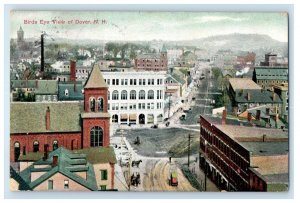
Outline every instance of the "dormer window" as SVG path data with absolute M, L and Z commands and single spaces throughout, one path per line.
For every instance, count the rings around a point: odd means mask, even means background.
M 69 96 L 69 92 L 68 89 L 64 89 L 66 90 L 64 92 L 65 96 Z

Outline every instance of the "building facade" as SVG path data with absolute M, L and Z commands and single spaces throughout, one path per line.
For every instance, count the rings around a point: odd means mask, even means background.
M 30 152 L 44 152 L 44 145 L 49 145 L 50 152 L 57 147 L 63 147 L 72 150 L 84 148 L 97 147 L 101 146 L 105 147 L 109 146 L 110 115 L 108 112 L 108 87 L 105 82 L 98 66 L 94 66 L 93 70 L 89 77 L 84 87 L 84 101 L 54 102 L 11 102 L 10 131 L 10 160 L 13 162 L 18 160 L 20 156 Z
M 287 191 L 288 185 L 288 132 L 277 129 L 260 128 L 248 126 L 240 126 L 239 123 L 234 124 L 226 119 L 226 110 L 224 110 L 221 119 L 215 117 L 203 116 L 200 117 L 200 149 L 199 153 L 200 161 L 200 167 L 205 173 L 221 190 L 234 191 L 272 191 L 271 186 L 276 191 L 275 187 L 279 185 L 283 191 Z
M 105 79 L 106 83 L 109 87 L 108 96 L 108 110 L 112 116 L 111 121 L 112 123 L 127 124 L 156 124 L 163 121 L 164 109 L 165 80 L 166 77 L 165 72 L 143 72 L 143 75 L 139 72 L 103 72 L 103 76 Z
M 143 70 L 150 71 L 167 71 L 168 67 L 168 62 L 167 51 L 166 49 L 162 49 L 161 53 L 155 54 L 154 53 L 138 55 L 136 59 L 135 60 L 135 68 L 139 71 Z
M 254 71 L 253 72 L 253 81 L 263 88 L 264 89 L 269 90 L 273 90 L 273 87 L 277 85 L 279 85 L 283 83 L 288 83 L 288 68 L 286 67 L 255 67 Z

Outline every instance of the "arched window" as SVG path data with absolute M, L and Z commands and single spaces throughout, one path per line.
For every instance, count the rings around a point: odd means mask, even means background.
M 135 100 L 136 98 L 136 91 L 135 90 L 131 90 L 130 93 L 130 99 Z
M 121 95 L 121 100 L 127 100 L 127 91 L 126 90 L 122 90 Z
M 34 141 L 33 144 L 33 152 L 38 152 L 39 150 L 39 142 L 38 141 Z
M 90 132 L 90 146 L 93 147 L 103 146 L 103 131 L 101 127 L 97 126 L 96 126 L 92 128 Z
M 115 113 L 112 117 L 112 123 L 118 123 L 118 115 L 116 114 Z
M 89 99 L 90 103 L 90 110 L 91 112 L 95 112 L 95 98 L 92 97 Z
M 58 147 L 58 142 L 59 141 L 55 140 L 53 142 L 53 151 L 57 149 Z
M 104 108 L 104 99 L 101 97 L 100 96 L 97 100 L 97 108 L 98 112 L 103 112 Z
M 65 96 L 69 96 L 69 92 L 68 89 L 64 89 L 66 90 L 64 92 Z
M 20 154 L 20 143 L 19 142 L 15 142 L 14 147 L 14 156 L 15 162 L 18 161 Z
M 139 93 L 139 99 L 145 99 L 145 91 L 144 90 L 140 90 Z
M 112 100 L 119 100 L 119 95 L 117 90 L 114 90 L 112 94 Z
M 148 99 L 154 99 L 154 91 L 153 90 L 149 90 L 148 93 Z

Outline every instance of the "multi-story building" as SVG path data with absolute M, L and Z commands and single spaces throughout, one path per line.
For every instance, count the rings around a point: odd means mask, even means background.
M 16 181 L 14 184 L 15 185 L 14 190 L 51 191 L 87 191 L 110 190 L 114 190 L 114 163 L 117 161 L 113 155 L 113 148 L 106 148 L 94 150 L 77 150 L 73 152 L 62 147 L 59 148 L 49 153 L 46 150 L 44 154 L 39 153 L 40 156 L 35 156 L 38 160 L 32 160 L 33 156 L 30 153 L 21 157 L 20 164 L 22 166 L 20 172 L 12 171 L 11 177 Z
M 122 124 L 156 124 L 163 121 L 164 109 L 165 80 L 166 77 L 165 72 L 143 72 L 143 75 L 139 72 L 103 72 L 103 76 L 106 82 L 109 87 L 108 97 L 109 111 L 112 116 L 112 122 Z
M 183 48 L 171 48 L 167 50 L 168 62 L 168 64 L 175 64 L 176 61 L 182 56 L 184 52 Z
M 243 126 L 236 120 L 226 118 L 226 110 L 224 110 L 222 118 L 209 116 L 200 116 L 200 150 L 199 154 L 200 160 L 200 167 L 205 172 L 206 176 L 212 180 L 221 190 L 236 191 L 288 191 L 288 132 L 280 129 L 261 128 L 249 126 Z
M 18 160 L 20 156 L 32 152 L 44 152 L 44 146 L 48 144 L 50 152 L 57 147 L 62 147 L 73 150 L 78 149 L 96 147 L 109 147 L 110 115 L 108 112 L 108 87 L 105 82 L 98 66 L 95 65 L 84 87 L 84 101 L 52 102 L 11 102 L 10 115 L 10 160 L 13 162 Z
M 168 65 L 167 67 L 168 63 L 167 51 L 164 47 L 161 52 L 157 54 L 156 53 L 142 54 L 137 56 L 135 60 L 135 67 L 138 71 L 142 70 L 151 71 L 167 71 Z
M 289 94 L 288 87 L 288 83 L 282 83 L 281 85 L 277 85 L 273 86 L 273 88 L 275 93 L 278 94 L 282 101 L 281 114 L 283 118 L 287 121 L 288 121 L 288 111 L 289 103 L 289 99 L 288 92 Z
M 282 84 L 283 83 L 288 83 L 288 68 L 284 67 L 255 67 L 253 74 L 253 81 L 259 85 L 264 89 L 271 90 L 273 90 L 273 86 Z
M 282 99 L 274 92 L 264 90 L 258 85 L 250 79 L 248 78 L 230 78 L 229 81 L 229 90 L 228 90 L 232 105 L 234 114 L 238 114 L 245 111 L 250 108 L 256 107 L 260 105 L 269 105 L 273 107 L 273 108 L 277 107 L 280 111 L 282 104 Z M 278 114 L 282 114 L 281 110 Z

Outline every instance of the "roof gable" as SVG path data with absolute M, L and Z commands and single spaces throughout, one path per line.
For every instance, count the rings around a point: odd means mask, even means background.
M 98 64 L 95 64 L 87 81 L 84 88 L 104 88 L 102 87 L 106 88 L 108 87 L 105 81 L 104 80 L 103 76 L 101 72 Z

